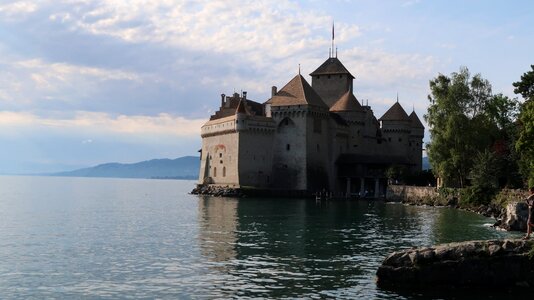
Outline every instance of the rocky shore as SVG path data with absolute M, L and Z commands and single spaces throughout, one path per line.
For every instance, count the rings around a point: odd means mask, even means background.
M 241 197 L 245 196 L 245 195 L 241 189 L 237 188 L 232 188 L 223 186 L 203 185 L 197 185 L 191 192 L 191 194 L 200 195 L 207 195 L 219 197 Z
M 534 242 L 521 240 L 492 240 L 488 241 L 472 241 L 439 245 L 432 247 L 427 247 L 394 252 L 387 257 L 377 271 L 377 285 L 382 288 L 391 289 L 428 289 L 457 287 L 462 288 L 468 287 L 503 288 L 520 286 L 534 288 Z

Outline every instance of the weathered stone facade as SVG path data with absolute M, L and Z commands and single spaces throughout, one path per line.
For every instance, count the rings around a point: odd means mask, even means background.
M 386 191 L 385 169 L 394 164 L 403 165 L 413 170 L 421 170 L 423 126 L 415 113 L 408 115 L 397 101 L 380 119 L 376 118 L 371 108 L 360 103 L 353 94 L 353 76 L 336 57 L 330 57 L 312 74 L 312 86 L 299 74 L 278 91 L 276 87 L 272 88 L 272 97 L 262 104 L 247 99 L 246 92 L 229 97 L 222 95 L 220 108 L 201 129 L 202 143 L 199 184 L 240 188 L 271 189 L 314 192 L 324 190 L 351 195 L 378 197 L 384 196 Z

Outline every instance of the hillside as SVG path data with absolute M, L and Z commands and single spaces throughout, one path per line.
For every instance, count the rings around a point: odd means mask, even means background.
M 129 164 L 113 163 L 102 164 L 92 167 L 79 169 L 71 171 L 47 174 L 53 176 L 86 177 L 105 177 L 128 178 L 162 178 L 185 179 L 197 179 L 198 175 L 200 163 L 198 157 L 190 156 L 187 156 L 174 159 L 156 159 Z

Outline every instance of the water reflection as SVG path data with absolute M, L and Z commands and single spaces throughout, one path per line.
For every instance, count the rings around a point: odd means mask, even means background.
M 203 255 L 211 262 L 217 262 L 212 268 L 222 273 L 222 279 L 215 284 L 227 295 L 259 297 L 310 297 L 314 296 L 353 297 L 369 296 L 391 298 L 393 294 L 375 289 L 374 278 L 377 267 L 388 253 L 399 249 L 445 242 L 470 239 L 474 236 L 485 238 L 499 237 L 499 233 L 482 226 L 487 219 L 468 213 L 455 210 L 424 207 L 414 207 L 370 201 L 346 201 L 318 204 L 314 201 L 287 199 L 230 199 L 208 197 L 199 199 L 200 221 L 200 241 Z

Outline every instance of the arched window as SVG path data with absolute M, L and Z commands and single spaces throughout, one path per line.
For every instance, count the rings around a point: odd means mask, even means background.
M 217 169 L 215 166 L 214 169 L 213 177 L 216 177 L 217 175 Z
M 226 167 L 223 167 L 222 176 L 225 177 L 226 175 Z

